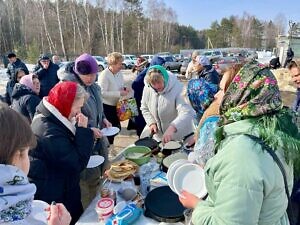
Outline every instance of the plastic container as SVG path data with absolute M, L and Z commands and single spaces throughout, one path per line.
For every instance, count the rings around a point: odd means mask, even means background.
M 109 198 L 102 198 L 97 202 L 96 207 L 95 209 L 98 215 L 98 217 L 99 221 L 103 221 L 104 222 L 113 215 L 114 203 L 113 199 Z

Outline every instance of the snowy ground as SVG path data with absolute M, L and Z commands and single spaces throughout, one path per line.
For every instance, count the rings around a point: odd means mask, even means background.
M 0 67 L 0 94 L 4 94 L 7 81 L 8 81 L 8 78 L 6 74 L 7 69 L 6 69 L 2 67 Z M 33 64 L 26 64 L 27 67 L 29 71 L 32 71 L 35 65 Z
M 4 94 L 5 90 L 5 87 L 8 80 L 8 78 L 6 74 L 6 69 L 0 68 L 0 94 Z

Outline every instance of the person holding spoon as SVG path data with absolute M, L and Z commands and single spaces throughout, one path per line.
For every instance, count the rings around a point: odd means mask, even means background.
M 66 209 L 63 204 L 59 203 L 51 205 L 51 206 L 44 202 L 33 200 L 36 191 L 36 187 L 34 184 L 30 184 L 27 175 L 29 170 L 30 164 L 28 153 L 30 149 L 35 147 L 36 143 L 36 139 L 26 118 L 9 107 L 5 103 L 0 103 L 0 125 L 1 123 L 0 135 L 1 142 L 0 157 L 0 225 L 69 225 L 71 218 L 70 214 Z
M 71 224 L 74 224 L 79 218 L 83 211 L 79 184 L 80 174 L 86 167 L 92 151 L 94 143 L 94 138 L 93 131 L 88 126 L 88 119 L 85 115 L 81 113 L 81 109 L 87 97 L 86 92 L 82 86 L 74 82 L 67 81 L 55 85 L 50 91 L 48 96 L 44 98 L 37 108 L 37 112 L 32 122 L 31 126 L 34 133 L 37 137 L 37 147 L 30 152 L 31 159 L 31 167 L 28 175 L 31 180 L 38 188 L 34 199 L 42 200 L 50 204 L 53 201 L 60 202 L 64 204 L 72 216 L 72 220 Z

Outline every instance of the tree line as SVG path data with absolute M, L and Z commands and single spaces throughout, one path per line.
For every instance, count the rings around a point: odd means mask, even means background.
M 181 49 L 195 49 L 204 48 L 210 44 L 213 48 L 226 47 L 271 48 L 275 47 L 276 35 L 285 33 L 286 20 L 283 15 L 278 15 L 274 20 L 266 21 L 261 21 L 245 12 L 242 17 L 232 16 L 228 18 L 223 18 L 220 22 L 214 21 L 209 29 L 198 31 L 190 26 L 180 25 L 177 21 L 176 12 L 165 4 L 163 0 L 148 0 L 144 3 L 140 0 L 97 0 L 93 1 L 81 0 L 0 0 L 0 51 L 1 55 L 14 50 L 20 57 L 25 59 L 29 62 L 34 62 L 40 53 L 47 53 L 58 54 L 67 60 L 75 57 L 82 52 L 89 52 L 94 55 L 105 55 L 110 52 L 115 51 L 137 54 L 148 53 L 153 54 L 164 51 L 177 52 Z M 201 15 L 196 18 L 201 21 Z

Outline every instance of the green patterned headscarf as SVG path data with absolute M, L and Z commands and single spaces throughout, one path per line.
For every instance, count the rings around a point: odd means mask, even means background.
M 276 78 L 271 71 L 267 68 L 261 65 L 255 61 L 251 61 L 243 66 L 242 68 L 234 78 L 232 82 L 229 86 L 223 98 L 220 108 L 220 113 L 223 118 L 223 124 L 227 124 L 236 121 L 242 120 L 248 118 L 269 114 L 280 111 L 282 108 L 282 102 L 279 89 Z
M 159 65 L 152 65 L 154 66 L 150 66 L 147 72 L 147 74 L 148 74 L 153 71 L 157 70 L 161 73 L 159 74 L 162 74 L 164 81 L 164 87 L 166 87 L 168 83 L 169 76 L 167 71 L 163 66 Z
M 238 73 L 234 78 L 232 82 L 227 89 L 220 107 L 220 114 L 222 118 L 220 123 L 220 127 L 216 132 L 216 149 L 220 148 L 220 144 L 225 137 L 223 132 L 224 126 L 222 126 L 233 122 L 245 119 L 252 118 L 253 127 L 258 131 L 258 137 L 262 139 L 265 143 L 275 150 L 279 148 L 283 149 L 286 162 L 293 161 L 296 176 L 300 176 L 300 135 L 297 126 L 295 125 L 294 116 L 290 109 L 283 107 L 277 82 L 275 77 L 271 71 L 255 61 L 253 61 L 246 64 Z

